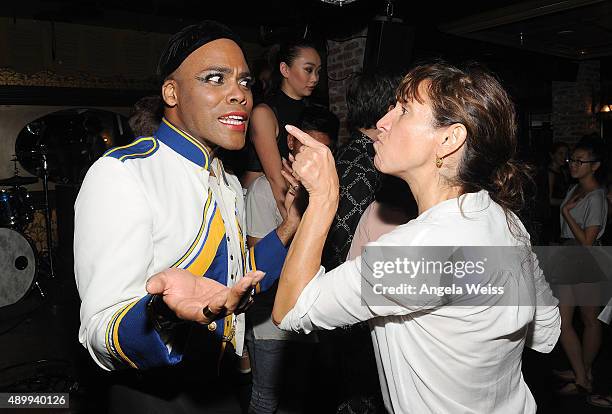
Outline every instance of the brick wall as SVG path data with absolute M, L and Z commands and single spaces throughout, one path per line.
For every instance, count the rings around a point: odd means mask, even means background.
M 361 31 L 348 36 L 352 40 L 348 40 L 339 42 L 331 40 L 327 41 L 328 48 L 327 63 L 327 68 L 329 79 L 329 92 L 330 110 L 340 118 L 340 124 L 339 141 L 341 144 L 347 141 L 349 136 L 346 126 L 346 113 L 347 111 L 345 97 L 346 88 L 349 82 L 351 74 L 362 70 L 365 48 L 367 31 L 367 27 Z
M 598 131 L 595 113 L 599 108 L 592 106 L 599 102 L 600 88 L 600 61 L 596 61 L 585 61 L 580 63 L 575 82 L 557 81 L 552 81 L 552 117 L 553 141 L 563 141 L 571 143 L 575 143 L 585 134 Z

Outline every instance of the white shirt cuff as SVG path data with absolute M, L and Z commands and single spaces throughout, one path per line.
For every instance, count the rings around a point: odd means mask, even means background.
M 279 328 L 287 331 L 291 331 L 309 333 L 314 330 L 312 323 L 307 315 L 320 294 L 320 284 L 321 278 L 325 276 L 325 269 L 322 265 L 318 272 L 306 286 L 301 293 L 293 309 L 288 312 L 279 324 Z

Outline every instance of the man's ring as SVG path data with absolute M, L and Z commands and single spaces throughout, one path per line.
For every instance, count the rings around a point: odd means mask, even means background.
M 202 311 L 205 318 L 210 321 L 213 321 L 216 315 L 215 313 L 210 310 L 208 306 L 205 306 Z

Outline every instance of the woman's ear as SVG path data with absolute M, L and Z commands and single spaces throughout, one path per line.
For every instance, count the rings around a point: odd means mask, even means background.
M 594 173 L 600 168 L 601 164 L 601 162 L 591 163 L 591 171 Z
M 467 130 L 463 124 L 454 124 L 448 127 L 440 143 L 440 155 L 447 156 L 452 154 L 459 150 L 463 145 L 467 137 Z
M 285 62 L 281 62 L 279 68 L 281 74 L 284 78 L 288 78 L 289 76 L 289 67 Z
M 171 79 L 164 80 L 162 87 L 162 98 L 166 105 L 170 107 L 176 106 L 178 101 L 177 94 L 177 82 Z

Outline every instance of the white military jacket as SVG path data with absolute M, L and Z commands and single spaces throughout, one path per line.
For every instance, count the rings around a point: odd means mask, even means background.
M 247 251 L 243 231 L 245 227 L 244 202 L 241 187 L 236 177 L 225 172 L 221 162 L 211 156 L 199 142 L 164 119 L 153 137 L 140 137 L 129 145 L 112 149 L 93 164 L 86 176 L 75 204 L 75 231 L 74 240 L 75 276 L 81 301 L 79 340 L 86 347 L 97 364 L 108 370 L 126 366 L 140 369 L 175 364 L 181 361 L 183 355 L 171 331 L 162 338 L 152 327 L 146 315 L 146 305 L 150 297 L 145 290 L 146 281 L 153 275 L 171 267 L 184 268 L 199 276 L 209 277 L 229 286 L 233 285 L 250 269 L 264 270 L 267 275 L 259 285 L 265 290 L 278 278 L 287 251 L 274 230 L 252 249 Z M 244 315 L 233 315 L 208 326 L 193 329 L 210 329 L 210 340 L 218 342 L 222 348 L 231 341 L 239 354 L 243 351 Z

